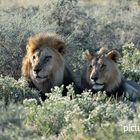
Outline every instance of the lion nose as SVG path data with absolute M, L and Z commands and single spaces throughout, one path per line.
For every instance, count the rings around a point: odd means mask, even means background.
M 91 77 L 91 80 L 94 80 L 95 82 L 99 79 L 98 78 L 96 75 L 95 77 Z
M 39 71 L 41 71 L 41 68 L 35 68 L 34 70 L 38 75 Z

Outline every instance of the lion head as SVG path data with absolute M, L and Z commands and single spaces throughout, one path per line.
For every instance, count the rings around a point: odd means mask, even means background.
M 93 91 L 104 90 L 108 92 L 110 92 L 116 89 L 120 84 L 122 80 L 122 78 L 119 68 L 118 70 L 117 62 L 120 55 L 118 51 L 114 50 L 109 51 L 107 48 L 102 47 L 96 54 L 92 54 L 89 50 L 86 50 L 84 53 L 84 57 L 87 61 L 87 64 L 84 72 L 83 75 L 85 75 L 85 76 L 82 82 L 84 82 L 87 88 L 89 88 L 93 90 Z
M 35 87 L 45 93 L 46 92 L 50 91 L 50 88 L 61 85 L 63 81 L 64 75 L 64 60 L 63 56 L 65 52 L 65 44 L 62 40 L 57 34 L 53 33 L 40 33 L 30 38 L 29 39 L 26 47 L 27 49 L 27 51 L 26 55 L 23 60 L 22 67 L 22 76 L 26 78 L 29 82 L 32 82 Z

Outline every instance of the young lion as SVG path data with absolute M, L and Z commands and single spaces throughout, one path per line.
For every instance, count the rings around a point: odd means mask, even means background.
M 81 79 L 81 85 L 83 89 L 88 88 L 86 89 L 91 89 L 93 93 L 96 93 L 98 91 L 106 91 L 106 94 L 109 96 L 114 95 L 119 97 L 123 95 L 123 94 L 127 96 L 127 89 L 129 86 L 129 90 L 130 92 L 131 84 L 131 83 L 124 80 L 119 69 L 117 65 L 117 62 L 120 56 L 119 52 L 115 50 L 113 50 L 109 51 L 107 48 L 103 47 L 95 54 L 92 53 L 87 50 L 84 53 L 84 57 L 87 61 L 87 63 L 84 69 Z M 134 96 L 140 96 L 139 92 L 138 94 L 140 88 L 135 90 L 136 89 L 132 88 L 135 89 L 130 93 L 128 93 L 130 98 L 135 95 L 134 94 L 132 92 L 134 91 L 135 91 L 137 95 Z M 139 87 L 135 82 L 134 87 Z
M 74 81 L 72 73 L 69 68 L 66 64 L 64 59 L 65 47 L 66 49 L 65 44 L 60 37 L 60 36 L 54 33 L 50 33 L 46 32 L 48 33 L 40 33 L 34 36 L 29 38 L 29 40 L 27 44 L 27 52 L 23 60 L 22 67 L 21 72 L 22 70 L 22 75 L 29 83 L 31 85 L 41 91 L 42 95 L 42 100 L 45 100 L 46 98 L 44 94 L 44 93 L 49 92 L 51 91 L 49 90 L 55 86 L 59 86 L 63 84 L 64 84 L 64 88 L 65 89 L 67 85 L 71 84 Z M 64 96 L 66 93 L 66 91 L 64 90 L 63 94 Z

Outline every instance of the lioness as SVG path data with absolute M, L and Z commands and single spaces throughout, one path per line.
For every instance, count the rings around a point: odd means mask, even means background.
M 22 75 L 30 84 L 31 85 L 35 87 L 43 93 L 41 97 L 42 97 L 42 100 L 45 100 L 46 97 L 45 97 L 44 93 L 49 92 L 51 91 L 49 90 L 55 86 L 59 86 L 63 84 L 64 84 L 64 88 L 68 85 L 74 82 L 73 76 L 72 73 L 69 68 L 66 64 L 64 59 L 65 47 L 66 49 L 65 44 L 60 37 L 60 36 L 54 33 L 50 33 L 46 32 L 48 33 L 40 33 L 34 36 L 29 38 L 26 48 L 27 48 L 27 52 L 24 58 L 22 63 L 22 67 L 21 72 L 22 70 Z M 64 90 L 63 95 L 65 95 L 66 94 Z
M 95 54 L 93 53 L 88 50 L 87 49 L 84 53 L 84 57 L 86 61 L 87 60 L 86 66 L 84 68 L 81 78 L 81 87 L 84 89 L 91 89 L 93 93 L 96 93 L 98 91 L 106 91 L 106 94 L 109 96 L 114 95 L 119 97 L 123 95 L 129 96 L 129 98 L 133 98 L 140 97 L 140 86 L 133 82 L 130 82 L 124 80 L 122 75 L 117 65 L 117 62 L 120 56 L 119 52 L 115 50 L 113 50 L 109 51 L 107 48 L 103 47 Z M 132 90 L 130 94 L 130 89 Z M 128 89 L 129 87 L 129 91 L 127 91 Z M 133 93 L 134 91 L 135 93 L 135 94 Z M 136 87 L 137 89 L 134 88 Z

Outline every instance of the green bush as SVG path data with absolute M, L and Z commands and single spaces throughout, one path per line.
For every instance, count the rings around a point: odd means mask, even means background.
M 127 78 L 133 80 L 139 83 L 140 83 L 140 66 L 139 68 L 140 64 L 140 50 L 136 48 L 135 47 L 133 43 L 127 43 L 123 46 L 122 50 L 123 48 L 122 53 L 123 51 L 123 57 L 121 63 L 122 61 L 121 65 L 121 69 L 126 79 Z
M 0 140 L 16 140 L 14 139 L 23 140 L 39 140 L 40 138 L 40 136 L 39 135 L 35 133 L 33 129 L 28 129 L 24 127 L 23 122 L 25 120 L 26 114 L 24 107 L 20 104 L 14 104 L 10 103 L 6 108 L 4 103 L 1 99 L 0 101 L 0 132 Z
M 22 103 L 25 98 L 33 98 L 37 99 L 38 102 L 39 100 L 38 91 L 29 88 L 27 82 L 22 79 L 18 81 L 13 78 L 9 77 L 0 77 L 0 100 L 3 100 L 5 104 L 8 104 L 14 102 L 12 103 L 16 103 L 18 102 Z
M 52 92 L 49 99 L 44 102 L 41 106 L 38 106 L 35 100 L 24 100 L 24 104 L 26 108 L 27 116 L 25 120 L 26 127 L 33 127 L 36 132 L 48 138 L 56 135 L 62 140 L 73 139 L 76 137 L 80 137 L 81 134 L 83 138 L 96 138 L 103 139 L 114 138 L 114 134 L 118 139 L 129 138 L 129 137 L 136 138 L 140 137 L 140 134 L 127 136 L 128 135 L 124 133 L 123 126 L 132 122 L 138 125 L 140 120 L 138 113 L 136 113 L 132 103 L 128 101 L 116 101 L 115 99 L 106 97 L 105 93 L 101 93 L 101 92 L 96 95 L 92 97 L 90 92 L 85 92 L 81 95 L 79 95 L 71 100 L 69 96 L 63 97 L 59 93 L 63 92 L 61 88 L 56 87 Z M 71 91 L 73 95 L 72 88 L 73 87 L 69 87 L 69 92 Z M 120 133 L 122 136 L 124 137 L 120 137 Z

